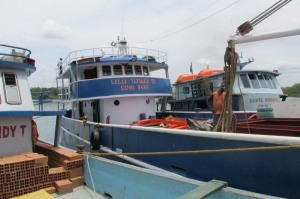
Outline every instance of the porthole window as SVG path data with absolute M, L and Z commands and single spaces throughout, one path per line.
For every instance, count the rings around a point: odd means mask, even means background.
M 120 102 L 119 100 L 115 100 L 114 103 L 115 106 L 117 106 L 121 103 Z
M 149 104 L 150 102 L 150 100 L 148 98 L 146 101 L 146 104 Z

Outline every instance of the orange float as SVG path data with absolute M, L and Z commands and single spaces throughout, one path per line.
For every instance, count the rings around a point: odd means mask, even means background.
M 198 75 L 194 74 L 183 74 L 179 76 L 175 83 L 179 83 L 185 81 L 194 79 L 198 77 Z
M 160 128 L 164 128 L 181 129 L 187 129 L 187 127 L 185 121 L 174 121 L 163 119 L 148 119 L 144 120 L 138 121 L 138 126 L 159 126 Z
M 32 142 L 34 145 L 37 141 L 38 134 L 37 130 L 37 126 L 34 120 L 32 120 Z
M 202 77 L 212 75 L 212 74 L 224 72 L 223 70 L 219 70 L 207 69 L 203 69 L 198 73 L 198 77 Z

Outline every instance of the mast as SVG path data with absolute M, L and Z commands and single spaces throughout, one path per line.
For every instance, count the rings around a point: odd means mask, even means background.
M 285 30 L 277 31 L 266 33 L 257 34 L 244 36 L 233 36 L 228 40 L 231 41 L 232 41 L 232 45 L 233 45 L 252 42 L 259 41 L 274 39 L 280 38 L 293 36 L 300 35 L 300 28 L 296 28 L 296 29 Z

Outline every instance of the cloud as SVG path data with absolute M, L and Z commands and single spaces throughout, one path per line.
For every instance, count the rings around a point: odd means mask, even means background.
M 48 19 L 43 24 L 41 28 L 42 34 L 44 37 L 49 38 L 62 40 L 64 39 L 68 39 L 68 38 L 73 32 L 72 28 L 69 26 L 65 25 L 61 25 L 55 22 L 54 20 Z

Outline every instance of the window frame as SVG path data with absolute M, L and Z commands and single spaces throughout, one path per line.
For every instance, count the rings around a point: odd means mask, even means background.
M 273 89 L 277 89 L 277 84 L 276 86 L 275 77 L 273 80 L 273 76 L 269 75 L 269 79 L 271 80 L 273 87 Z
M 102 67 L 102 76 L 111 76 L 112 74 L 111 65 L 102 65 L 101 69 Z M 110 71 L 111 72 L 107 75 L 105 75 L 104 70 L 103 71 L 104 67 L 109 67 Z
M 119 65 L 113 65 L 113 71 L 114 75 L 123 75 L 123 68 L 121 64 L 117 64 Z M 122 67 L 119 69 L 121 69 L 121 73 L 119 74 L 115 74 L 119 72 L 115 71 L 115 67 L 117 66 L 118 66 Z
M 133 75 L 134 74 L 133 67 L 132 65 L 124 65 L 125 76 L 126 75 Z M 127 73 L 128 69 L 125 68 L 130 66 L 131 68 L 131 73 L 129 74 Z
M 257 75 L 257 78 L 261 86 L 261 88 L 269 88 L 266 81 L 265 80 L 264 76 L 262 75 L 264 74 L 259 75 L 261 76 Z
M 245 89 L 252 88 L 251 81 L 250 83 L 249 78 L 247 74 L 240 74 L 240 78 L 243 85 Z M 249 86 L 250 87 L 245 87 L 245 86 L 242 76 L 243 76 L 247 79 L 243 79 L 246 80 Z
M 142 69 L 142 74 L 145 76 L 150 76 L 149 71 L 149 70 L 148 66 L 143 66 Z M 145 74 L 144 69 L 146 69 L 147 70 Z
M 143 75 L 142 68 L 142 66 L 140 65 L 134 65 L 134 69 L 135 75 Z M 136 68 L 137 67 L 141 68 L 140 69 L 140 71 L 138 74 Z
M 259 81 L 255 73 L 248 73 L 248 76 L 253 89 L 261 89 L 261 86 Z M 255 78 L 255 82 L 250 80 L 253 80 L 250 78 L 250 75 L 253 75 Z M 254 84 L 256 82 L 258 87 L 255 87 Z
M 264 77 L 268 86 L 270 89 L 274 89 L 272 82 L 267 74 L 263 74 Z
M 181 87 L 183 88 L 183 94 L 189 94 L 189 90 L 190 90 L 188 86 Z
M 22 104 L 22 100 L 19 87 L 17 75 L 15 73 L 9 72 L 4 72 L 2 73 L 3 89 L 4 87 L 5 100 L 7 104 L 16 105 L 20 105 Z M 8 95 L 6 87 L 7 85 L 5 79 L 5 74 L 14 75 L 15 83 L 15 85 L 17 89 L 18 99 L 19 99 L 18 102 L 14 102 L 14 101 L 12 102 L 8 100 Z

